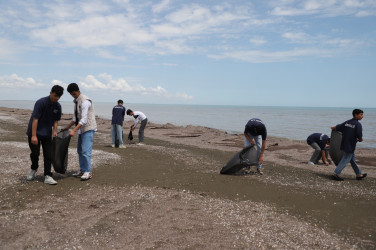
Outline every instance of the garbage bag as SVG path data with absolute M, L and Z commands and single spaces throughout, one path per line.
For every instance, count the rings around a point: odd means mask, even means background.
M 257 150 L 255 146 L 253 145 L 249 145 L 251 146 L 246 147 L 242 150 L 234 155 L 232 159 L 221 169 L 220 173 L 223 174 L 233 174 L 237 172 L 243 168 L 248 166 L 257 165 L 258 161 Z
M 53 138 L 52 147 L 52 163 L 54 170 L 58 173 L 63 174 L 66 172 L 68 163 L 68 150 L 71 137 L 69 135 L 69 131 L 62 131 L 58 133 L 58 136 Z
M 344 153 L 340 148 L 341 147 L 342 137 L 342 133 L 338 131 L 332 131 L 331 133 L 330 144 L 329 153 L 331 158 L 337 167 Z
M 132 131 L 131 129 L 128 135 L 128 140 L 131 141 L 133 140 L 133 136 Z

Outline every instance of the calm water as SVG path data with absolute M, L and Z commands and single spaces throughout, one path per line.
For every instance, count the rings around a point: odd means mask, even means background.
M 197 125 L 220 129 L 232 133 L 242 133 L 245 125 L 250 118 L 256 117 L 262 119 L 267 127 L 269 135 L 301 140 L 305 140 L 311 133 L 318 132 L 330 135 L 330 127 L 343 122 L 351 118 L 352 108 L 333 108 L 291 107 L 258 107 L 234 106 L 183 105 L 135 104 L 124 104 L 125 107 L 145 113 L 149 121 L 160 124 L 171 123 L 177 125 Z M 367 148 L 376 148 L 376 108 L 364 108 L 365 115 L 362 121 L 364 142 L 358 143 L 358 147 Z M 111 114 L 114 103 L 94 103 L 97 116 L 111 120 Z M 27 109 L 33 109 L 34 101 L 8 101 L 0 100 L 0 106 Z M 73 113 L 73 102 L 61 102 L 63 109 L 63 113 Z M 127 116 L 125 121 L 130 121 L 134 118 Z

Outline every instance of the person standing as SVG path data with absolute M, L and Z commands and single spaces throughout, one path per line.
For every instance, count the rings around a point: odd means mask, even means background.
M 74 99 L 75 106 L 74 109 L 74 115 L 72 121 L 62 130 L 67 130 L 75 125 L 73 129 L 68 134 L 73 137 L 77 131 L 78 133 L 78 139 L 77 150 L 79 158 L 79 164 L 80 170 L 72 176 L 79 177 L 83 180 L 87 180 L 92 178 L 91 160 L 93 141 L 94 133 L 97 129 L 97 126 L 95 118 L 94 106 L 92 100 L 88 97 L 81 93 L 79 88 L 76 83 L 72 83 L 68 85 L 67 90 Z
M 138 135 L 139 143 L 136 145 L 144 145 L 144 130 L 147 124 L 148 120 L 145 114 L 139 111 L 133 111 L 130 109 L 128 109 L 126 113 L 127 113 L 128 116 L 133 116 L 135 120 L 134 124 L 131 126 L 131 130 L 134 131 L 138 123 L 141 122 L 141 126 L 140 126 Z
M 318 133 L 314 133 L 307 137 L 307 144 L 309 145 L 315 150 L 308 164 L 313 165 L 317 164 L 320 158 L 322 158 L 323 163 L 327 165 L 327 166 L 331 163 L 328 159 L 328 148 L 330 144 L 330 139 L 326 134 Z
M 112 135 L 112 147 L 115 147 L 116 137 L 118 138 L 119 142 L 119 148 L 126 148 L 123 144 L 123 132 L 122 130 L 125 113 L 126 108 L 123 106 L 123 102 L 122 100 L 118 100 L 117 105 L 113 107 L 112 114 L 112 125 L 111 129 Z
M 345 180 L 343 178 L 339 177 L 342 171 L 350 161 L 350 163 L 356 175 L 356 180 L 361 180 L 367 176 L 367 173 L 362 173 L 361 169 L 358 166 L 356 162 L 355 150 L 357 142 L 363 142 L 362 133 L 362 126 L 359 121 L 363 119 L 364 112 L 359 109 L 354 109 L 352 113 L 353 117 L 352 119 L 348 120 L 341 124 L 331 127 L 332 130 L 336 130 L 342 133 L 342 140 L 340 148 L 344 153 L 334 172 L 331 176 L 333 180 L 341 181 Z
M 267 134 L 267 130 L 264 124 L 260 119 L 256 118 L 251 118 L 248 122 L 245 127 L 244 134 L 245 138 L 244 139 L 244 147 L 246 147 L 252 145 L 256 145 L 258 158 L 257 172 L 261 175 L 263 174 L 262 170 L 263 158 L 264 150 L 265 152 Z
M 58 85 L 54 85 L 51 90 L 49 96 L 41 98 L 35 103 L 33 111 L 28 124 L 27 132 L 29 147 L 31 151 L 30 157 L 31 161 L 31 169 L 26 179 L 30 181 L 34 179 L 37 172 L 40 152 L 40 146 L 42 145 L 44 161 L 44 177 L 45 175 L 44 183 L 52 185 L 56 185 L 57 183 L 52 177 L 51 167 L 52 161 L 51 157 L 52 155 L 52 136 L 57 136 L 57 130 L 58 122 L 61 118 L 62 111 L 60 103 L 58 101 L 63 94 L 64 88 Z

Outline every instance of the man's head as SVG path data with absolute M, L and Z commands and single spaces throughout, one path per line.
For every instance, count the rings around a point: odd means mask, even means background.
M 80 91 L 78 85 L 75 83 L 70 83 L 67 88 L 67 90 L 74 99 L 77 99 L 79 97 L 80 93 Z
M 364 114 L 363 110 L 359 109 L 354 109 L 352 113 L 353 114 L 353 118 L 355 118 L 357 120 L 362 120 L 363 118 L 363 114 Z
M 64 90 L 64 88 L 58 85 L 54 85 L 51 90 L 50 93 L 50 101 L 53 102 L 57 102 L 63 94 Z
M 123 105 L 123 100 L 119 99 L 117 103 L 119 104 L 117 105 Z
M 132 116 L 134 114 L 132 110 L 130 109 L 128 109 L 126 113 L 127 113 L 128 116 Z

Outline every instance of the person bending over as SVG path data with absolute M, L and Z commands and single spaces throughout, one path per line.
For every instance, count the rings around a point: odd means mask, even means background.
M 133 116 L 135 120 L 134 124 L 131 126 L 131 130 L 134 131 L 138 123 L 141 122 L 141 126 L 140 126 L 138 135 L 139 143 L 136 145 L 144 145 L 144 130 L 147 124 L 148 120 L 144 113 L 143 113 L 139 111 L 133 111 L 130 109 L 127 110 L 127 115 L 129 116 Z
M 257 172 L 261 175 L 263 174 L 262 170 L 263 158 L 264 150 L 265 152 L 267 134 L 267 130 L 264 124 L 260 119 L 256 118 L 251 118 L 248 122 L 245 127 L 244 134 L 245 138 L 244 139 L 244 147 L 246 147 L 252 145 L 256 145 L 258 158 Z
M 321 157 L 323 162 L 327 166 L 331 163 L 328 159 L 328 148 L 330 144 L 330 139 L 326 134 L 318 133 L 314 133 L 307 137 L 307 144 L 311 146 L 315 151 L 314 151 L 310 160 L 308 163 L 309 164 L 313 165 L 317 164 Z

